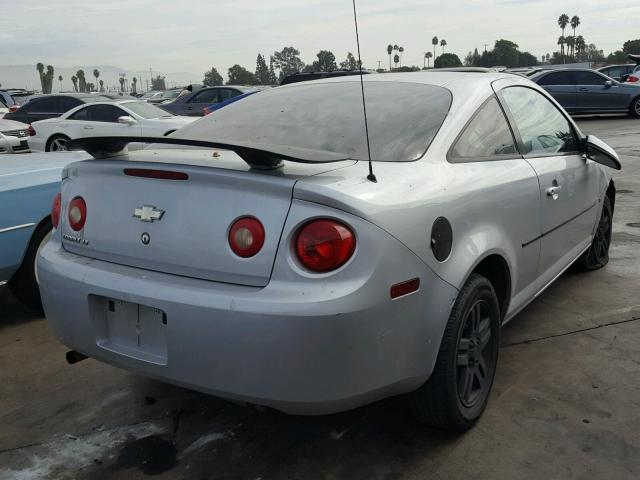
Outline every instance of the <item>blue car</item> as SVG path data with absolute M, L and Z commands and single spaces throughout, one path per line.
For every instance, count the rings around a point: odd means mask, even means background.
M 260 90 L 252 90 L 230 98 L 224 101 L 218 103 L 214 103 L 207 106 L 203 108 L 203 115 L 207 115 L 211 113 L 237 101 L 259 92 Z
M 0 244 L 0 286 L 7 284 L 15 296 L 26 305 L 39 310 L 41 305 L 35 266 L 35 259 L 38 251 L 48 240 L 52 227 L 50 215 L 53 200 L 60 190 L 61 174 L 63 167 L 67 164 L 86 157 L 85 152 L 66 152 L 53 154 L 24 154 L 19 156 L 9 155 L 0 156 Z

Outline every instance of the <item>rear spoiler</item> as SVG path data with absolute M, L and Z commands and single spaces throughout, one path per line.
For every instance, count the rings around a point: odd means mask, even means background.
M 349 155 L 337 153 L 286 146 L 245 142 L 238 142 L 231 144 L 212 141 L 195 140 L 172 137 L 146 137 L 119 136 L 115 137 L 90 137 L 71 140 L 67 144 L 67 148 L 71 150 L 83 150 L 89 153 L 94 159 L 102 159 L 116 157 L 127 153 L 126 146 L 131 143 L 167 144 L 171 145 L 226 150 L 233 151 L 247 163 L 250 167 L 258 169 L 275 169 L 282 166 L 282 161 L 286 160 L 298 163 L 331 163 L 349 159 Z

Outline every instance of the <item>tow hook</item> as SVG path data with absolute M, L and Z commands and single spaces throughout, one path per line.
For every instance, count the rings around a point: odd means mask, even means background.
M 74 364 L 79 362 L 88 358 L 88 357 L 76 351 L 71 350 L 66 353 L 65 358 L 66 356 L 66 361 L 70 364 Z

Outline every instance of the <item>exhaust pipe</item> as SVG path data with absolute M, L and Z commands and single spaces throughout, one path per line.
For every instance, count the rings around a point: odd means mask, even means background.
M 66 353 L 65 358 L 66 356 L 66 361 L 71 365 L 79 362 L 88 358 L 88 357 L 76 351 L 71 350 Z

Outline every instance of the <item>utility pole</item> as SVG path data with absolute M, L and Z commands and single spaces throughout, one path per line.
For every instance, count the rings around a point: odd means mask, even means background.
M 382 69 L 381 68 L 381 61 L 379 60 L 377 61 L 378 65 L 378 70 Z

